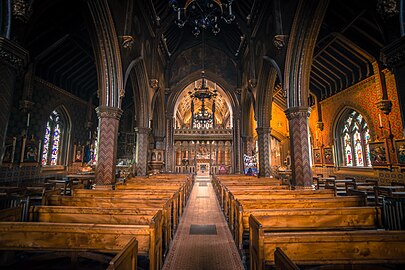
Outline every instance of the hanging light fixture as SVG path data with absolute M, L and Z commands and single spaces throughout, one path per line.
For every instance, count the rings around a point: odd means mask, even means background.
M 209 113 L 205 108 L 205 99 L 214 99 L 213 104 L 215 104 L 215 99 L 218 95 L 217 92 L 216 83 L 214 84 L 214 88 L 213 90 L 209 88 L 206 82 L 205 73 L 205 45 L 204 32 L 202 35 L 202 62 L 201 81 L 201 85 L 197 86 L 197 81 L 194 82 L 194 91 L 189 91 L 188 93 L 191 99 L 192 126 L 195 126 L 199 124 L 204 127 L 209 127 L 205 123 L 211 123 L 211 125 L 215 123 L 214 121 L 215 105 L 213 107 L 213 113 Z M 194 116 L 194 100 L 197 99 L 201 101 L 201 106 L 198 113 Z
M 226 23 L 230 24 L 236 18 L 232 11 L 232 4 L 234 0 L 228 0 L 223 3 L 219 0 L 187 0 L 184 7 L 180 7 L 177 0 L 171 0 L 169 3 L 173 10 L 177 13 L 177 17 L 175 22 L 181 29 L 188 22 L 192 25 L 193 29 L 192 31 L 193 35 L 198 36 L 202 29 L 210 29 L 215 35 L 219 33 L 220 29 L 218 25 L 220 19 L 223 19 Z
M 217 96 L 216 83 L 213 91 L 206 85 L 205 74 L 204 69 L 202 72 L 201 86 L 197 86 L 197 82 L 195 81 L 194 91 L 189 91 L 188 94 L 190 95 L 191 99 L 192 121 L 192 127 L 199 123 L 203 126 L 207 123 L 214 124 L 214 114 L 207 111 L 205 107 L 205 100 L 207 99 L 216 98 Z M 198 112 L 194 116 L 194 99 L 197 99 L 201 101 L 201 106 Z M 215 100 L 213 102 L 215 105 Z

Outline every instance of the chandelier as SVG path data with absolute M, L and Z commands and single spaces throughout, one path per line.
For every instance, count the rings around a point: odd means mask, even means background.
M 229 24 L 235 19 L 235 15 L 232 12 L 232 2 L 235 0 L 228 0 L 223 3 L 219 0 L 187 0 L 184 7 L 180 7 L 177 0 L 171 0 L 169 3 L 173 10 L 177 13 L 177 17 L 175 22 L 181 29 L 187 22 L 191 24 L 193 28 L 192 32 L 194 36 L 198 36 L 200 34 L 201 30 L 210 29 L 215 35 L 219 33 L 220 29 L 217 23 L 222 19 Z
M 214 90 L 210 90 L 206 83 L 204 70 L 202 73 L 201 85 L 197 88 L 197 82 L 195 81 L 194 91 L 189 91 L 188 93 L 192 100 L 191 102 L 192 124 L 193 127 L 197 123 L 205 124 L 209 122 L 214 124 L 215 102 L 214 100 L 213 104 L 212 113 L 208 112 L 205 107 L 205 100 L 207 99 L 216 98 L 218 94 L 217 95 L 216 82 L 214 85 Z M 198 113 L 194 115 L 194 99 L 197 99 L 201 101 L 201 106 Z
M 207 99 L 215 98 L 218 94 L 217 93 L 216 84 L 214 84 L 214 89 L 212 92 L 206 84 L 205 76 L 205 72 L 204 69 L 201 73 L 201 82 L 202 80 L 201 86 L 197 87 L 197 83 L 195 80 L 194 85 L 195 85 L 194 89 L 194 92 L 190 91 L 188 93 L 192 99 L 200 99 L 204 105 L 204 100 Z
M 198 113 L 194 116 L 194 120 L 201 123 L 202 124 L 204 124 L 208 122 L 212 122 L 213 120 L 213 114 L 208 112 L 205 108 L 205 106 L 203 102 L 202 105 Z

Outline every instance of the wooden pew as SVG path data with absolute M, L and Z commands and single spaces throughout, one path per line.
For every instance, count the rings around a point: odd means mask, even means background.
M 97 198 L 87 197 L 75 197 L 67 196 L 53 195 L 48 197 L 45 205 L 52 206 L 64 206 L 87 207 L 117 208 L 128 208 L 142 210 L 163 210 L 163 218 L 164 230 L 168 232 L 165 239 L 164 246 L 167 247 L 173 237 L 174 231 L 177 227 L 178 223 L 177 217 L 179 213 L 173 212 L 171 201 L 168 199 L 125 199 L 102 197 Z
M 240 245 L 238 247 L 242 253 L 244 235 L 248 235 L 251 221 L 253 217 L 260 223 L 264 231 L 270 231 L 274 232 L 281 231 L 307 231 L 312 230 L 316 231 L 329 230 L 343 230 L 366 229 L 375 229 L 382 228 L 381 213 L 380 207 L 345 207 L 341 208 L 322 208 L 300 209 L 282 209 L 262 211 L 252 212 L 248 220 L 244 219 L 242 226 L 239 227 L 238 239 L 234 241 Z
M 185 206 L 189 197 L 189 193 L 185 188 L 183 185 L 168 185 L 160 183 L 151 184 L 151 183 L 136 183 L 131 184 L 127 184 L 119 185 L 115 186 L 116 190 L 134 191 L 141 192 L 149 192 L 156 193 L 156 191 L 169 193 L 167 192 L 172 192 L 174 193 L 179 192 L 179 197 L 180 195 L 182 205 L 181 205 L 180 209 L 183 209 Z
M 272 185 L 266 185 L 254 183 L 252 183 L 248 185 L 239 185 L 225 186 L 221 186 L 218 195 L 217 195 L 220 202 L 220 204 L 223 208 L 225 206 L 225 202 L 228 200 L 229 192 L 244 191 L 265 191 L 286 190 L 290 190 L 290 186 Z
M 399 231 L 368 230 L 348 231 L 332 231 L 310 232 L 276 232 L 266 233 L 259 222 L 251 222 L 250 227 L 250 270 L 260 270 L 265 269 L 267 265 L 274 265 L 274 253 L 277 247 L 281 248 L 296 265 L 329 265 L 374 264 L 401 264 L 405 263 L 405 231 Z
M 22 221 L 23 207 L 19 206 L 0 210 L 0 222 L 7 221 L 14 221 L 19 222 L 17 221 Z
M 264 213 L 258 212 L 250 215 L 249 219 L 254 218 L 260 223 L 264 231 L 290 231 L 313 230 L 342 230 L 365 229 L 375 229 L 382 228 L 381 215 L 381 207 L 343 207 L 341 208 L 324 208 L 302 209 L 280 209 L 268 211 Z
M 172 207 L 175 211 L 179 213 L 179 218 L 177 216 L 178 220 L 183 212 L 183 207 L 185 206 L 184 197 L 181 196 L 179 190 L 173 190 L 175 191 L 167 190 L 161 190 L 157 189 L 153 190 L 96 190 L 78 189 L 74 190 L 72 196 L 75 197 L 107 197 L 127 199 L 137 199 L 141 198 L 146 199 L 154 198 L 171 199 L 172 201 Z
M 287 199 L 259 200 L 235 200 L 235 215 L 234 219 L 233 232 L 236 245 L 240 248 L 242 247 L 243 233 L 249 231 L 249 215 L 254 214 L 267 213 L 271 210 L 283 209 L 326 208 L 356 207 L 365 206 L 364 198 L 354 196 L 344 196 L 346 197 L 322 198 L 309 198 Z
M 393 197 L 393 192 L 405 192 L 405 187 L 404 185 L 400 185 L 398 186 L 376 186 L 374 187 L 375 199 L 376 205 L 382 205 L 382 199 L 384 196 Z
M 230 205 L 229 202 L 231 194 L 245 192 L 260 192 L 264 193 L 268 192 L 268 193 L 276 191 L 289 191 L 289 186 L 269 185 L 255 185 L 253 182 L 252 184 L 247 186 L 245 185 L 239 186 L 241 185 L 225 186 L 221 187 L 220 193 L 222 194 L 219 197 L 220 204 L 225 211 Z
M 81 225 L 65 223 L 58 224 L 54 223 L 8 222 L 0 222 L 0 250 L 9 251 L 62 251 L 75 252 L 80 256 L 86 256 L 84 252 L 94 252 L 113 253 L 117 254 L 111 261 L 108 269 L 129 269 L 136 270 L 137 252 L 137 240 L 135 240 L 134 235 L 140 235 L 141 241 L 145 241 L 144 236 L 148 234 L 146 229 L 138 226 L 100 225 L 92 224 L 79 224 Z M 160 265 L 155 264 L 151 269 L 159 269 Z M 110 257 L 106 256 L 107 260 Z
M 87 224 L 95 223 L 93 224 L 136 225 L 142 226 L 149 230 L 149 238 L 147 242 L 139 241 L 139 247 L 140 253 L 147 256 L 152 264 L 156 263 L 161 266 L 163 262 L 163 234 L 162 210 L 158 210 L 153 213 L 140 213 L 130 209 L 119 209 L 93 208 L 56 207 L 54 206 L 34 206 L 30 208 L 29 221 L 43 223 L 74 223 Z
M 224 213 L 225 217 L 230 218 L 230 224 L 231 226 L 233 221 L 235 208 L 234 200 L 237 199 L 241 200 L 252 199 L 268 200 L 269 199 L 279 199 L 302 198 L 331 198 L 335 196 L 333 190 L 253 190 L 255 191 L 247 190 L 234 190 L 230 189 L 232 190 L 228 190 L 227 200 L 225 200 L 224 205 Z
M 216 193 L 219 199 L 223 200 L 219 198 L 223 195 L 223 191 L 226 187 L 228 188 L 232 186 L 256 186 L 260 185 L 273 186 L 279 186 L 283 183 L 279 180 L 274 178 L 259 178 L 251 176 L 231 175 L 229 176 L 214 176 L 212 182 L 213 180 L 213 186 Z M 289 188 L 288 186 L 282 186 Z
M 167 252 L 168 245 L 170 240 L 171 230 L 170 226 L 166 226 L 163 219 L 162 210 L 154 209 L 152 210 L 132 208 L 112 208 L 90 207 L 66 206 L 32 206 L 30 208 L 28 221 L 33 222 L 69 223 L 89 223 L 93 222 L 99 224 L 122 224 L 145 225 L 150 224 L 152 219 L 154 223 L 160 220 L 159 228 L 157 229 L 159 233 L 163 238 L 163 250 Z

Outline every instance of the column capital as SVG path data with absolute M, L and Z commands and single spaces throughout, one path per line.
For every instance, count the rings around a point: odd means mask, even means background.
M 113 118 L 119 120 L 121 116 L 123 111 L 120 108 L 107 106 L 100 106 L 96 108 L 96 112 L 99 118 Z
M 28 51 L 23 48 L 18 44 L 17 43 L 3 37 L 0 37 L 0 62 L 9 66 L 16 70 L 17 72 L 21 71 L 23 67 L 27 64 L 28 60 L 28 55 L 29 55 Z
M 288 120 L 290 120 L 294 118 L 308 118 L 310 115 L 311 109 L 312 111 L 311 107 L 291 107 L 293 108 L 289 108 L 284 111 Z
M 271 128 L 269 127 L 259 127 L 257 128 L 256 129 L 256 130 L 259 136 L 260 135 L 267 134 L 271 133 Z
M 137 134 L 148 134 L 151 130 L 151 128 L 145 127 L 135 127 L 134 130 Z

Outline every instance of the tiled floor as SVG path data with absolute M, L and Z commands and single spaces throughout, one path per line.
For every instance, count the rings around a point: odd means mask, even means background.
M 208 177 L 201 178 L 197 177 L 193 190 L 177 231 L 171 248 L 166 258 L 163 270 L 184 270 L 188 269 L 199 270 L 228 270 L 234 270 L 243 269 L 242 263 L 226 222 L 220 209 L 213 189 Z M 190 225 L 194 225 L 192 229 L 190 234 Z

